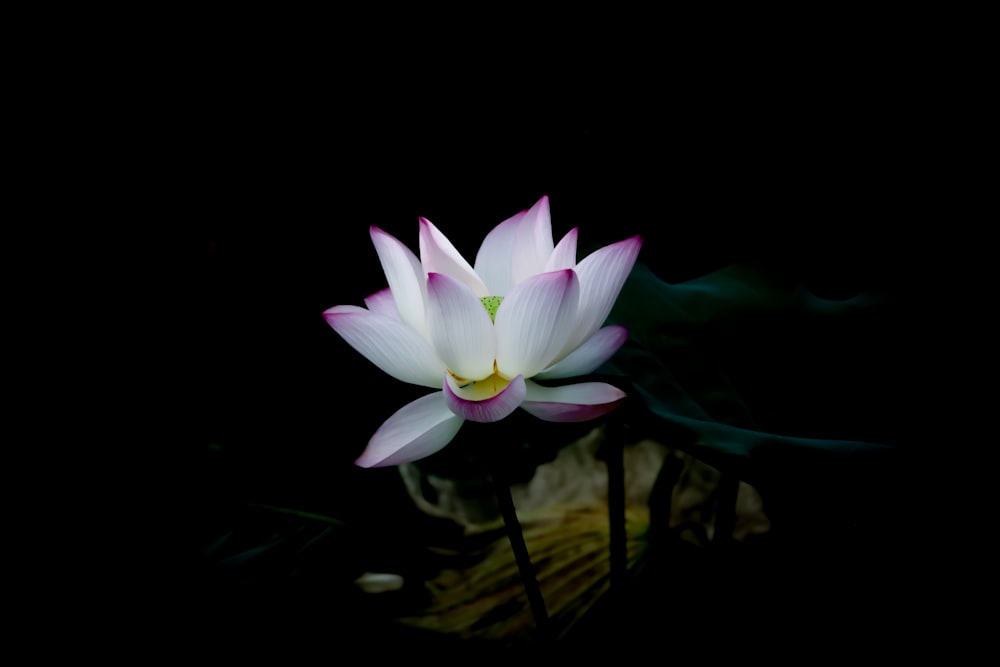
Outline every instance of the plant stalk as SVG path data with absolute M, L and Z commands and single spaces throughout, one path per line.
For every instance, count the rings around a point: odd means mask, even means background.
M 508 481 L 495 472 L 491 476 L 495 493 L 508 536 L 536 625 L 538 640 L 548 640 L 550 631 L 548 613 L 524 538 L 521 526 L 517 516 Z

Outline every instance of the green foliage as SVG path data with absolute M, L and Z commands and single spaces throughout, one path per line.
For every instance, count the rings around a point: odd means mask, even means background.
M 789 460 L 885 450 L 886 444 L 848 437 L 824 437 L 839 430 L 837 424 L 821 427 L 793 411 L 813 393 L 815 402 L 829 401 L 839 380 L 835 372 L 870 364 L 863 339 L 848 334 L 876 321 L 889 299 L 865 294 L 842 300 L 824 299 L 774 272 L 741 263 L 680 284 L 668 284 L 639 262 L 625 285 L 608 321 L 627 326 L 630 339 L 603 370 L 620 377 L 643 406 L 644 412 L 667 442 L 719 467 L 724 467 L 753 482 L 758 472 L 756 461 L 790 456 Z M 853 365 L 839 367 L 828 360 L 849 358 Z M 829 377 L 811 374 L 817 368 Z M 782 414 L 783 404 L 793 414 Z

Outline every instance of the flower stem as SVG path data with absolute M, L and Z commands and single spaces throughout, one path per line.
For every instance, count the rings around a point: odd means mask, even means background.
M 624 585 L 627 568 L 627 549 L 624 465 L 624 428 L 619 418 L 611 416 L 606 424 L 605 459 L 608 477 L 608 498 L 610 557 L 610 584 L 612 591 L 621 591 Z
M 494 471 L 490 476 L 493 484 L 500 511 L 503 518 L 508 538 L 510 542 L 535 622 L 537 630 L 537 638 L 543 641 L 549 639 L 549 619 L 545 604 L 526 545 L 514 505 L 509 483 L 500 473 L 499 466 L 494 466 Z

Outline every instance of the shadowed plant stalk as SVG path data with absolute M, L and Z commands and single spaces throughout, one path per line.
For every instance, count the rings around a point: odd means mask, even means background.
M 623 594 L 628 567 L 624 457 L 625 426 L 620 416 L 611 416 L 606 425 L 606 436 L 603 446 L 608 478 L 609 556 L 609 566 L 610 594 L 617 599 Z M 490 479 L 507 535 L 537 629 L 536 638 L 541 641 L 551 641 L 554 635 L 546 605 L 538 579 L 535 566 L 532 562 L 516 511 L 511 490 L 511 482 L 504 461 L 495 450 L 488 458 Z
M 609 417 L 606 426 L 606 437 L 604 445 L 608 479 L 608 501 L 610 549 L 610 583 L 612 595 L 620 595 L 624 586 L 627 569 L 627 546 L 624 459 L 624 425 L 621 418 L 616 412 Z
M 490 476 L 501 514 L 504 521 L 505 528 L 525 590 L 537 630 L 537 640 L 548 641 L 551 635 L 549 619 L 545 603 L 525 541 L 520 523 L 517 516 L 511 492 L 509 479 L 503 473 L 502 464 L 495 460 Z

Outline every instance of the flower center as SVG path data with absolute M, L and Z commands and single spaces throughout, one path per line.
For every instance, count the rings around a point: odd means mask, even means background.
M 494 397 L 510 384 L 510 380 L 503 377 L 495 373 L 481 380 L 462 385 L 459 389 L 459 395 L 466 400 L 480 401 Z
M 495 316 L 498 308 L 504 297 L 500 296 L 488 296 L 484 297 L 480 297 L 480 300 L 489 314 L 491 321 L 495 322 Z
M 459 376 L 450 369 L 446 369 L 447 373 L 457 382 L 460 387 L 465 388 L 479 383 L 494 382 L 497 378 L 505 386 L 509 383 L 510 379 L 500 373 L 495 359 L 493 365 L 493 373 L 482 380 L 473 380 Z
M 447 369 L 448 374 L 451 375 L 471 400 L 480 400 L 494 395 L 507 386 L 511 380 L 499 373 L 495 359 L 493 365 L 493 374 L 480 380 L 473 380 L 459 376 L 451 370 Z M 495 322 L 495 315 L 504 297 L 500 296 L 479 297 L 482 304 L 491 318 L 491 322 Z

